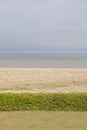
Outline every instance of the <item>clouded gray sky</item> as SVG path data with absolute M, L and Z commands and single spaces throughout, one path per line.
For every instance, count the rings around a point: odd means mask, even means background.
M 0 0 L 0 51 L 48 51 L 67 52 L 71 52 L 69 51 L 78 52 L 86 52 L 87 50 L 87 14 L 86 16 L 87 10 L 87 1 L 85 0 L 35 0 Z

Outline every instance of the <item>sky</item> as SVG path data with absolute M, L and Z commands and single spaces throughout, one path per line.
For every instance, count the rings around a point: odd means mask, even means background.
M 5 51 L 28 51 L 28 52 L 32 51 L 53 52 L 87 52 L 87 0 L 0 0 L 0 52 Z

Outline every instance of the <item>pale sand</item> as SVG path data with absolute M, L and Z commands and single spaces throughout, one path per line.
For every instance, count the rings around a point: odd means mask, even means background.
M 87 92 L 87 69 L 59 69 L 43 68 L 34 68 L 30 69 L 24 68 L 0 68 L 0 92 L 30 92 L 34 93 L 41 92 L 75 92 Z

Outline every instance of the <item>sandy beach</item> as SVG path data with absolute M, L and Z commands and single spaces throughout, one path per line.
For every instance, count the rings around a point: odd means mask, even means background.
M 28 68 L 30 69 L 24 68 L 0 68 L 0 92 L 30 92 L 34 93 L 41 92 L 67 92 L 65 93 L 72 92 L 87 92 L 87 69 L 67 69 L 45 68 Z

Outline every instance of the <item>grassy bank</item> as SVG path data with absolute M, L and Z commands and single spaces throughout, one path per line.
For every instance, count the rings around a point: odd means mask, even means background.
M 87 109 L 87 93 L 60 93 L 62 94 L 56 93 L 49 93 L 45 94 L 41 93 L 36 94 L 24 93 L 0 93 L 0 110 L 5 111 L 26 110 L 46 110 L 57 111 L 55 110 L 62 111 L 86 111 Z

